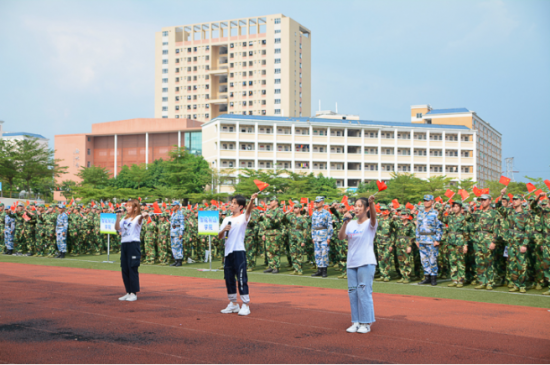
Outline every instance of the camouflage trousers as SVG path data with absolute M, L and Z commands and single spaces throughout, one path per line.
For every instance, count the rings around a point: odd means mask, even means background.
M 440 243 L 439 247 L 438 264 L 439 268 L 438 271 L 441 275 L 443 278 L 443 276 L 448 277 L 450 274 L 449 256 L 448 251 L 448 246 L 444 240 L 443 239 Z
M 420 252 L 419 247 L 416 246 L 416 244 L 412 246 L 412 254 L 413 258 L 412 258 L 414 265 L 414 276 L 420 278 L 423 276 L 423 269 L 421 261 Z
M 474 244 L 473 240 L 468 240 L 467 245 L 468 243 L 468 250 L 466 254 L 465 255 L 465 273 L 466 281 L 468 281 L 477 280 L 476 263 Z
M 411 251 L 407 254 L 407 248 L 409 248 L 410 242 L 410 238 L 400 238 L 398 237 L 396 241 L 395 247 L 399 265 L 397 269 L 399 270 L 403 279 L 410 280 L 411 275 L 412 271 L 413 259 L 413 252 L 411 246 Z
M 493 253 L 493 270 L 495 281 L 504 281 L 506 276 L 507 259 L 504 255 L 504 250 L 506 243 L 502 240 L 497 239 L 496 247 Z
M 451 279 L 456 282 L 461 283 L 465 283 L 465 258 L 464 249 L 465 243 L 462 235 L 454 235 L 448 239 L 449 259 L 451 274 Z
M 390 247 L 392 247 L 391 241 L 388 239 L 378 239 L 378 266 L 381 277 L 385 279 L 390 279 L 391 260 L 391 256 Z
M 23 231 L 16 228 L 14 235 L 14 252 L 21 253 L 22 253 L 25 248 L 25 243 Z
M 541 262 L 541 270 L 546 280 L 546 281 L 550 282 L 550 237 L 546 237 L 544 242 L 541 248 L 542 261 Z
M 534 272 L 533 275 L 534 280 L 536 283 L 543 284 L 545 281 L 543 266 L 543 252 L 542 247 L 543 249 L 545 239 L 542 233 L 536 232 L 534 236 L 534 242 L 532 256 L 534 262 L 533 265 Z
M 344 273 L 347 272 L 347 242 L 342 240 L 337 239 L 333 239 L 332 242 L 332 246 L 336 252 L 336 258 L 339 267 Z
M 36 251 L 35 251 L 37 256 L 44 256 L 45 250 L 45 233 L 43 229 L 44 228 L 41 228 L 36 230 L 35 241 L 36 242 L 35 247 Z
M 474 242 L 474 250 L 477 279 L 481 285 L 494 285 L 494 269 L 493 262 L 494 252 L 489 249 L 493 239 L 492 234 L 487 232 L 477 232 Z
M 169 263 L 172 255 L 170 245 L 170 237 L 167 235 L 159 235 L 157 242 L 158 248 L 159 263 L 163 264 L 165 265 Z
M 248 268 L 254 269 L 256 265 L 256 258 L 258 254 L 259 248 L 259 241 L 257 235 L 252 232 L 247 231 L 245 234 L 245 245 L 247 264 Z
M 156 249 L 155 244 L 156 246 L 156 240 L 155 238 L 145 237 L 144 243 L 145 249 L 145 257 L 144 262 L 148 264 L 154 264 L 156 256 Z
M 280 240 L 279 236 L 275 235 L 265 236 L 266 247 L 268 262 L 268 268 L 280 270 Z
M 511 240 L 508 247 L 509 267 L 509 273 L 511 282 L 518 288 L 526 288 L 527 270 L 527 260 L 528 262 L 527 253 L 520 252 L 522 241 L 515 239 L 517 240 Z
M 68 241 L 71 247 L 71 252 L 74 254 L 78 254 L 83 253 L 81 245 L 80 236 L 77 230 L 75 229 L 70 229 L 68 233 L 69 233 L 69 236 Z
M 30 228 L 25 228 L 23 236 L 27 249 L 27 252 L 32 253 L 32 252 L 36 252 L 36 235 L 34 227 Z
M 4 252 L 5 246 L 5 237 L 4 228 L 0 227 L 0 252 Z
M 44 237 L 44 241 L 45 253 L 48 256 L 54 256 L 56 251 L 57 251 L 57 244 L 56 235 L 55 231 L 51 232 L 46 232 Z
M 302 263 L 304 252 L 304 247 L 301 246 L 304 241 L 303 237 L 292 237 L 290 241 L 290 246 L 289 251 L 290 249 L 291 262 L 293 269 L 298 272 L 302 272 Z

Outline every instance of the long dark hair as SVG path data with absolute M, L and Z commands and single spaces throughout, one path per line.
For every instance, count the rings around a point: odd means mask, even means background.
M 364 197 L 359 197 L 356 202 L 359 201 L 361 201 L 363 206 L 364 206 L 367 212 L 367 219 L 370 219 L 370 209 L 368 199 Z

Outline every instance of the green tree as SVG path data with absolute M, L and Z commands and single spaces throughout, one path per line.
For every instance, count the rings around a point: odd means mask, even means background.
M 201 156 L 194 155 L 183 148 L 175 148 L 169 152 L 170 159 L 165 162 L 164 182 L 168 185 L 182 191 L 186 194 L 196 194 L 203 193 L 206 186 L 211 184 L 212 176 L 212 172 L 206 160 Z
M 90 185 L 91 187 L 101 189 L 108 186 L 110 178 L 110 174 L 109 170 L 103 167 L 93 165 L 90 167 L 82 167 L 77 174 L 78 177 L 82 179 L 82 185 Z
M 61 183 L 59 187 L 61 191 L 61 195 L 68 201 L 74 194 L 73 190 L 76 188 L 77 184 L 75 181 L 70 180 L 66 180 Z
M 19 171 L 21 162 L 19 158 L 17 158 L 17 151 L 15 143 L 11 141 L 4 140 L 0 140 L 0 179 L 1 181 L 9 184 L 9 189 L 10 199 L 12 196 L 12 190 L 14 186 L 14 182 L 18 176 Z

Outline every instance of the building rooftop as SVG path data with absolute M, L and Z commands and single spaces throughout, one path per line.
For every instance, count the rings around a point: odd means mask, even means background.
M 441 114 L 458 113 L 465 113 L 472 112 L 466 108 L 450 108 L 448 109 L 433 109 L 431 110 L 427 113 L 425 115 Z
M 43 136 L 38 134 L 23 132 L 7 132 L 2 134 L 4 135 L 2 136 L 6 137 L 25 136 L 27 136 L 42 139 L 47 139 Z
M 425 124 L 406 122 L 393 122 L 383 121 L 338 119 L 330 119 L 307 117 L 288 117 L 266 116 L 245 115 L 235 114 L 223 114 L 211 120 L 211 122 L 217 119 L 235 119 L 246 120 L 292 122 L 302 122 L 307 123 L 307 122 L 331 124 L 337 124 L 362 126 L 367 125 L 377 126 L 396 127 L 422 128 L 439 129 L 455 129 L 470 130 L 468 127 L 460 125 L 447 125 Z

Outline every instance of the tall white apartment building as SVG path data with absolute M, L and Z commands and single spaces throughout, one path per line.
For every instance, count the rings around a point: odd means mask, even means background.
M 335 178 L 339 187 L 346 188 L 358 187 L 359 183 L 377 180 L 389 180 L 392 172 L 414 173 L 417 177 L 424 178 L 441 175 L 446 175 L 456 180 L 469 178 L 478 180 L 477 138 L 478 131 L 463 125 L 444 125 L 421 123 L 382 122 L 357 119 L 353 116 L 347 117 L 332 113 L 325 113 L 319 117 L 294 118 L 234 115 L 223 115 L 203 124 L 203 155 L 212 167 L 227 177 L 220 189 L 221 192 L 230 192 L 241 168 L 261 170 L 284 169 L 299 173 L 313 173 Z
M 311 31 L 282 13 L 271 15 L 167 27 L 156 33 L 155 62 L 155 118 L 184 118 L 202 121 L 208 121 L 224 114 L 267 116 L 287 116 L 298 117 L 311 115 Z

